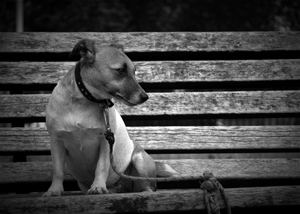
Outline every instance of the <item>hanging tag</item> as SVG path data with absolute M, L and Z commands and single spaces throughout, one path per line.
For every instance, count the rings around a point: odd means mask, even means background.
M 108 142 L 110 146 L 110 151 L 112 151 L 112 147 L 113 147 L 115 140 L 113 131 L 112 133 L 111 130 L 108 128 L 105 133 L 104 136 L 105 134 L 106 139 Z

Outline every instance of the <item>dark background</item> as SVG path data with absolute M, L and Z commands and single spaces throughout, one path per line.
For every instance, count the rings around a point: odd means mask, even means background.
M 24 0 L 24 31 L 37 32 L 110 32 L 155 31 L 159 32 L 168 31 L 268 31 L 279 30 L 283 31 L 292 30 L 300 30 L 300 0 L 180 0 L 104 0 L 100 1 L 92 0 Z M 0 31 L 15 31 L 16 27 L 16 4 L 15 0 L 0 0 Z

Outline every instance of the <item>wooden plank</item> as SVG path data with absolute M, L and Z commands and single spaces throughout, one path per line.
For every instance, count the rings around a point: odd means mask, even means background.
M 135 116 L 142 115 L 183 115 L 206 114 L 259 114 L 282 113 L 300 113 L 300 91 L 291 91 L 268 91 L 224 92 L 195 92 L 149 93 L 150 99 L 144 104 L 133 107 L 127 106 L 116 101 L 116 107 L 122 115 L 131 115 Z M 45 111 L 50 95 L 40 95 L 0 95 L 0 118 L 11 118 L 15 117 L 19 118 L 26 117 L 45 117 Z
M 111 33 L 96 33 L 92 32 L 84 33 L 35 33 L 31 32 L 21 33 L 12 33 L 4 32 L 0 34 L 0 52 L 6 53 L 11 52 L 17 53 L 24 52 L 50 52 L 54 53 L 63 52 L 70 52 L 74 46 L 80 39 L 87 38 L 91 39 L 100 45 L 115 43 L 123 44 L 126 52 L 157 52 L 180 51 L 187 51 L 191 52 L 200 51 L 265 51 L 288 50 L 300 50 L 300 32 L 293 32 L 288 32 L 167 32 L 157 32 Z
M 221 152 L 224 150 L 234 152 L 239 151 L 247 151 L 260 152 L 290 150 L 299 151 L 300 147 L 300 126 L 242 126 L 198 127 L 187 126 L 161 127 L 126 127 L 132 139 L 138 143 L 147 150 L 164 150 L 170 153 L 180 150 L 198 152 L 208 151 Z M 50 140 L 49 135 L 45 128 L 0 128 L 0 152 L 33 152 L 50 151 Z
M 300 66 L 300 59 L 294 59 L 292 60 L 254 60 L 214 61 L 165 61 L 143 62 L 134 62 L 137 68 L 136 77 L 139 82 L 155 83 L 174 82 L 213 82 L 236 81 L 265 81 L 288 80 L 300 80 L 300 74 L 299 70 Z M 0 84 L 56 84 L 75 64 L 75 62 L 0 62 Z
M 21 62 L 23 63 L 17 62 L 0 62 L 0 84 L 55 84 L 76 64 L 75 62 Z
M 293 179 L 300 179 L 300 159 L 213 159 L 182 159 L 178 160 L 159 160 L 168 164 L 181 175 L 188 175 L 197 176 L 202 175 L 205 170 L 211 170 L 218 179 L 235 180 L 275 179 L 284 179 L 288 180 Z M 52 162 L 20 162 L 18 163 L 0 163 L 0 184 L 4 184 L 25 182 L 50 182 L 52 178 Z M 66 171 L 65 180 L 73 180 L 72 176 Z
M 28 213 L 32 214 L 37 213 L 95 213 L 122 213 L 127 212 L 131 213 L 142 212 L 160 212 L 165 211 L 172 212 L 205 210 L 203 191 L 199 189 L 193 189 L 189 190 L 167 190 L 150 193 L 135 193 L 96 195 L 88 195 L 68 196 L 47 198 L 37 197 L 10 197 L 1 199 L 0 204 L 0 213 Z M 229 199 L 232 209 L 266 208 L 282 206 L 286 206 L 286 210 L 291 210 L 293 205 L 299 205 L 300 190 L 300 186 L 279 186 L 275 187 L 259 187 L 243 188 L 225 189 L 227 195 Z M 220 194 L 218 194 L 218 200 L 220 203 L 221 210 L 225 212 L 225 205 Z

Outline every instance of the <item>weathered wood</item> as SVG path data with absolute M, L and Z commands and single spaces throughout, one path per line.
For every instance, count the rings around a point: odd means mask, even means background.
M 126 52 L 156 52 L 179 51 L 187 51 L 191 52 L 200 51 L 265 51 L 288 50 L 300 50 L 300 32 L 288 32 L 174 32 L 166 33 L 168 32 L 158 33 L 149 32 L 119 33 L 73 33 L 34 33 L 30 32 L 22 33 L 0 33 L 0 52 L 13 52 L 17 53 L 24 52 L 70 52 L 76 43 L 81 39 L 88 38 L 93 40 L 100 45 L 116 43 L 123 44 Z
M 75 67 L 75 62 L 18 62 L 0 62 L 0 84 L 56 84 L 74 65 Z
M 133 107 L 129 107 L 116 101 L 116 107 L 122 115 L 182 115 L 205 114 L 257 114 L 262 113 L 266 114 L 271 113 L 300 113 L 300 91 L 254 91 L 252 92 L 194 92 L 150 93 L 149 94 L 150 99 L 145 103 L 141 105 Z M 45 111 L 50 95 L 42 95 L 0 95 L 0 117 L 8 118 L 15 117 L 21 118 L 24 117 L 45 117 Z
M 136 75 L 138 81 L 141 82 L 153 83 L 174 82 L 213 82 L 236 81 L 264 81 L 287 80 L 300 80 L 300 74 L 299 70 L 300 64 L 300 60 L 296 59 L 294 60 L 253 60 L 219 61 L 165 61 L 143 62 L 134 62 L 137 68 Z M 75 64 L 75 62 L 0 62 L 0 84 L 56 84 Z
M 170 153 L 176 150 L 200 150 L 198 151 L 210 150 L 215 152 L 225 150 L 258 150 L 256 151 L 276 149 L 277 150 L 288 149 L 290 148 L 295 150 L 299 148 L 300 126 L 257 126 L 259 127 L 251 126 L 247 127 L 240 126 L 206 127 L 201 126 L 195 127 L 183 126 L 181 127 L 128 127 L 129 132 L 133 139 L 141 144 L 146 149 L 169 150 Z
M 158 212 L 166 211 L 171 212 L 204 210 L 205 206 L 203 196 L 203 191 L 199 189 L 192 189 L 190 190 L 167 190 L 150 193 L 136 193 L 97 195 L 86 195 L 55 197 L 50 198 L 34 197 L 29 197 L 25 198 L 16 196 L 16 197 L 1 198 L 0 205 L 0 213 L 28 213 L 32 214 L 37 213 L 86 213 L 119 213 L 128 212 L 132 213 L 139 212 Z M 300 186 L 279 186 L 277 187 L 261 187 L 226 189 L 226 193 L 230 201 L 231 207 L 234 209 L 264 208 L 282 206 L 289 206 L 298 205 L 300 194 Z M 221 209 L 225 209 L 224 201 L 219 193 L 218 198 L 220 203 Z
M 220 180 L 224 179 L 229 180 L 233 179 L 238 180 L 272 179 L 287 179 L 285 180 L 294 179 L 300 179 L 300 159 L 213 159 L 215 160 L 207 159 L 182 159 L 178 160 L 160 160 L 168 164 L 181 175 L 190 175 L 197 176 L 202 175 L 205 170 L 213 171 L 214 175 Z M 21 162 L 19 163 L 0 163 L 0 184 L 27 182 L 48 182 L 52 180 L 52 162 Z M 66 171 L 65 180 L 73 180 L 72 176 Z
M 200 127 L 185 126 L 163 127 L 127 127 L 130 136 L 144 148 L 147 150 L 164 150 L 170 153 L 180 150 L 198 152 L 208 151 L 215 152 L 229 151 L 234 152 L 238 151 L 259 152 L 276 151 L 281 152 L 282 150 L 299 151 L 300 147 L 300 126 L 246 126 Z M 0 152 L 33 152 L 50 151 L 50 140 L 49 135 L 45 128 L 0 128 Z
M 183 83 L 176 85 L 185 86 L 213 82 L 215 86 L 226 86 L 234 82 L 236 86 L 251 82 L 247 89 L 266 83 L 266 89 L 270 84 L 275 91 L 254 91 L 188 92 L 149 93 L 150 99 L 145 104 L 132 108 L 116 102 L 116 106 L 122 115 L 135 116 L 144 115 L 148 116 L 181 115 L 175 118 L 190 118 L 196 115 L 208 117 L 230 117 L 242 114 L 270 116 L 300 115 L 300 92 L 296 86 L 300 79 L 300 59 L 284 59 L 290 56 L 294 58 L 300 50 L 300 32 L 242 32 L 198 33 L 187 32 L 165 33 L 0 33 L 0 55 L 5 55 L 22 57 L 29 53 L 29 60 L 40 54 L 46 60 L 50 57 L 65 57 L 82 37 L 93 39 L 99 44 L 121 43 L 125 46 L 125 51 L 135 56 L 145 53 L 141 59 L 145 60 L 174 55 L 180 61 L 142 61 L 134 62 L 137 68 L 136 76 L 138 81 L 144 83 Z M 299 207 L 300 189 L 299 183 L 300 177 L 300 159 L 296 152 L 300 151 L 300 126 L 261 126 L 236 127 L 128 127 L 129 134 L 146 149 L 157 153 L 196 152 L 289 152 L 297 158 L 249 159 L 185 159 L 163 160 L 182 175 L 200 176 L 207 169 L 212 171 L 219 180 L 234 186 L 244 188 L 226 189 L 233 209 L 266 208 L 270 207 L 275 208 L 282 206 L 291 210 L 295 206 Z M 204 210 L 202 190 L 186 190 L 164 190 L 153 193 L 138 193 L 89 196 L 77 195 L 54 198 L 44 198 L 18 195 L 12 196 L 0 195 L 0 213 L 85 213 L 146 212 L 165 212 L 196 210 Z M 40 89 L 45 85 L 48 89 L 58 82 L 76 62 L 33 62 L 0 62 L 0 83 L 6 87 L 17 87 L 21 85 L 30 89 L 37 85 Z M 52 179 L 52 162 L 19 162 L 17 163 L 0 163 L 0 185 L 11 187 L 11 192 L 17 192 L 17 188 L 24 185 L 49 184 Z M 49 135 L 45 129 L 3 128 L 0 132 L 0 153 L 7 155 L 20 153 L 26 155 L 40 152 L 49 152 Z M 46 108 L 50 95 L 15 95 L 0 95 L 0 117 L 6 121 L 27 118 L 44 117 Z M 201 54 L 205 55 L 228 58 L 242 54 L 247 60 L 253 56 L 270 57 L 263 60 L 183 61 L 189 59 L 200 59 Z M 291 82 L 293 90 L 279 90 Z M 74 181 L 67 169 L 65 181 Z M 265 185 L 295 185 L 293 186 L 261 187 Z M 282 85 L 276 89 L 277 80 Z M 247 188 L 245 184 L 259 187 Z M 154 57 L 158 52 L 160 57 Z

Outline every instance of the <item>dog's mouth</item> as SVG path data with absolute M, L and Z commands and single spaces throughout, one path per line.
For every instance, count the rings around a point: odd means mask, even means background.
M 125 104 L 129 106 L 134 106 L 138 104 L 135 104 L 130 101 L 126 99 L 121 95 L 117 93 L 116 93 L 114 97 L 118 99 L 119 100 L 120 100 Z

